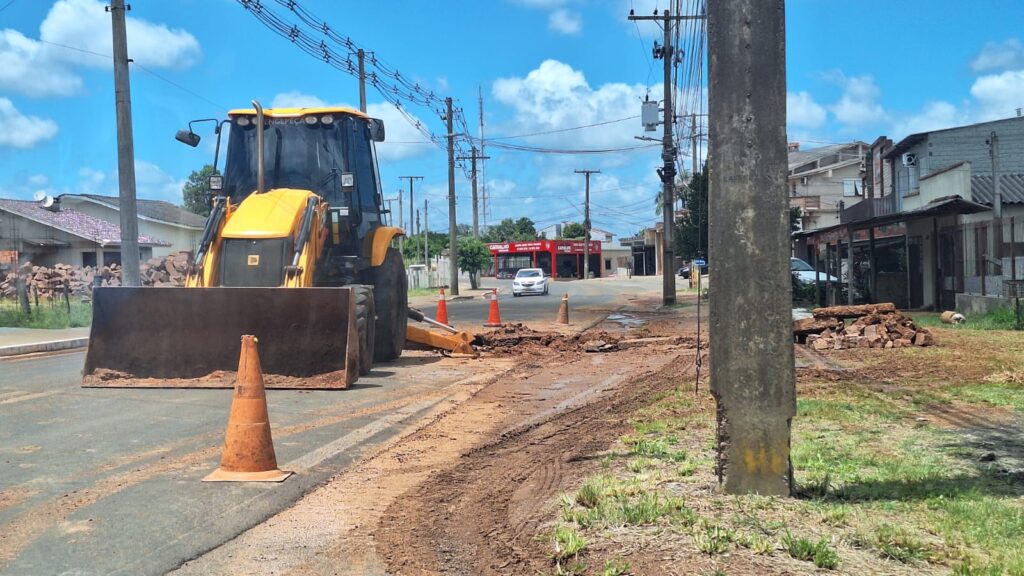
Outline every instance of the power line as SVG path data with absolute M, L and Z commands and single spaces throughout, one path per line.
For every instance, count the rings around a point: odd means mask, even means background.
M 508 150 L 528 152 L 548 154 L 561 154 L 566 155 L 581 154 L 598 154 L 613 153 L 633 151 L 659 146 L 661 143 L 652 144 L 648 144 L 626 147 L 599 149 L 570 149 L 548 148 L 520 145 L 496 142 L 492 142 L 489 146 Z
M 571 127 L 531 133 L 487 138 L 485 141 L 489 142 L 497 140 L 501 140 L 521 138 L 567 132 L 572 131 L 589 128 L 602 126 L 639 118 L 640 114 L 627 117 L 590 124 Z M 475 138 L 473 140 L 480 140 Z

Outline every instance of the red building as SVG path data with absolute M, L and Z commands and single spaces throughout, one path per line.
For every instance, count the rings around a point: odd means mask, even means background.
M 487 244 L 493 256 L 493 263 L 488 275 L 513 275 L 521 268 L 539 268 L 554 278 L 582 277 L 583 272 L 584 244 L 583 240 L 534 240 L 536 241 L 493 243 Z M 601 241 L 591 241 L 589 269 L 595 278 L 601 276 Z

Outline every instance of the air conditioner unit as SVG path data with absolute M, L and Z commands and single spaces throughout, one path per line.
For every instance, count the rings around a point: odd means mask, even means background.
M 902 156 L 902 165 L 908 167 L 917 165 L 917 155 L 913 153 L 904 153 Z

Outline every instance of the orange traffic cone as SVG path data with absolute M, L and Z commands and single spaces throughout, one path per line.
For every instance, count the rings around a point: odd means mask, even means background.
M 501 327 L 502 323 L 500 318 L 500 314 L 498 302 L 497 290 L 493 288 L 490 299 L 489 317 L 487 323 L 484 324 L 485 327 Z
M 224 445 L 220 467 L 204 478 L 203 482 L 230 481 L 244 482 L 248 481 L 281 482 L 293 473 L 278 469 L 272 441 L 263 378 L 257 348 L 256 336 L 246 335 L 241 338 L 241 353 L 229 420 L 226 431 Z
M 562 297 L 556 323 L 561 324 L 569 324 L 568 293 L 564 293 Z
M 443 324 L 449 325 L 445 295 L 445 290 L 441 287 L 439 295 L 435 320 Z

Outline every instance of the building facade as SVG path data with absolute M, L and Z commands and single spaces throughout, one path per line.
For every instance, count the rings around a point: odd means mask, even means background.
M 847 207 L 860 201 L 864 195 L 864 174 L 867 170 L 865 159 L 868 146 L 862 142 L 857 141 L 847 144 L 838 144 L 801 151 L 799 143 L 791 143 L 789 148 L 788 169 L 788 183 L 791 207 L 801 209 L 803 216 L 801 228 L 807 230 L 830 226 L 839 222 L 840 202 Z

